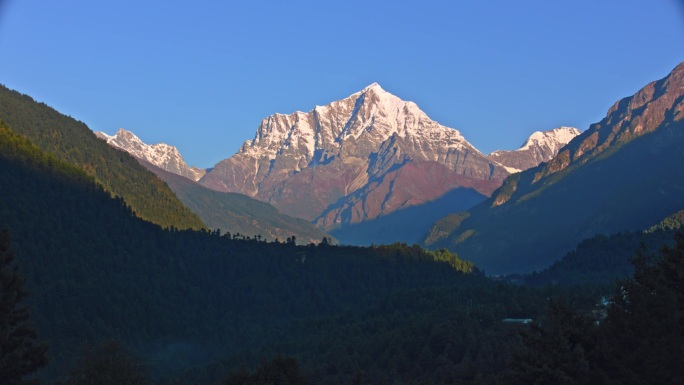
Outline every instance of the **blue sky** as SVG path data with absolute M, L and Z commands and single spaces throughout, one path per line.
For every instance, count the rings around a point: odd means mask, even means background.
M 501 1 L 497 0 L 427 1 L 195 1 L 0 0 L 0 83 L 27 94 L 87 124 L 92 129 L 113 134 L 120 126 L 132 131 L 148 143 L 164 142 L 178 146 L 188 163 L 206 168 L 233 154 L 245 140 L 252 138 L 261 119 L 271 114 L 304 111 L 345 97 L 374 82 L 401 98 L 416 102 L 434 121 L 457 129 L 482 152 L 517 148 L 531 132 L 568 124 L 583 129 L 600 120 L 615 101 L 662 77 L 684 59 L 684 6 L 680 0 L 649 0 Z

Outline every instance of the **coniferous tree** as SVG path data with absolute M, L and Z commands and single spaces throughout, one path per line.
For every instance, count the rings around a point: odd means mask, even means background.
M 635 259 L 635 277 L 622 283 L 608 314 L 602 325 L 600 345 L 595 354 L 595 361 L 600 370 L 594 370 L 595 380 L 605 384 L 644 384 L 648 383 L 669 384 L 681 384 L 684 379 L 684 231 L 680 231 L 675 235 L 676 246 L 663 248 L 660 256 L 650 256 L 641 251 Z
M 36 331 L 29 321 L 29 308 L 22 303 L 28 294 L 24 286 L 24 279 L 20 274 L 11 249 L 9 231 L 5 229 L 0 229 L 0 378 L 3 384 L 12 385 L 37 384 L 37 380 L 29 377 L 37 370 L 44 366 L 47 362 L 46 350 L 48 345 L 38 340 Z
M 276 356 L 271 360 L 263 362 L 253 373 L 249 373 L 243 367 L 239 372 L 231 374 L 223 381 L 222 385 L 303 385 L 307 384 L 306 376 L 301 369 L 298 363 L 294 358 L 282 356 Z
M 106 341 L 97 346 L 88 346 L 83 353 L 80 364 L 71 374 L 66 382 L 66 385 L 89 385 L 93 384 L 104 385 L 146 385 L 150 383 L 145 368 L 140 361 L 125 349 L 116 341 Z
M 532 324 L 530 330 L 522 334 L 524 346 L 515 356 L 507 372 L 503 377 L 503 384 L 517 385 L 530 384 L 541 385 L 562 384 L 566 385 L 581 384 L 585 383 L 590 371 L 590 363 L 587 356 L 587 350 L 591 350 L 594 344 L 591 336 L 595 332 L 590 319 L 574 312 L 561 301 L 554 300 L 550 304 L 546 320 L 543 327 Z

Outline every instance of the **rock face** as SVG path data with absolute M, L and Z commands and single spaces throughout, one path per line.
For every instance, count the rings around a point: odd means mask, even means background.
M 115 135 L 110 136 L 102 132 L 95 132 L 95 135 L 104 140 L 112 146 L 123 150 L 140 159 L 147 161 L 160 168 L 195 181 L 199 180 L 207 171 L 195 167 L 191 167 L 187 165 L 176 147 L 161 143 L 150 145 L 144 143 L 135 135 L 131 132 L 120 128 Z
M 434 248 L 447 247 L 492 274 L 522 273 L 547 267 L 571 250 L 582 240 L 598 234 L 610 234 L 626 230 L 631 231 L 644 230 L 684 207 L 684 85 L 684 62 L 664 78 L 647 85 L 633 96 L 622 99 L 609 109 L 606 117 L 572 140 L 551 160 L 534 168 L 509 176 L 501 187 L 487 200 L 462 213 L 448 216 L 436 223 L 424 243 Z
M 288 214 L 315 221 L 325 229 L 374 218 L 398 209 L 432 200 L 457 187 L 470 187 L 488 196 L 509 173 L 503 166 L 489 159 L 468 142 L 457 130 L 443 126 L 433 121 L 414 103 L 401 100 L 374 83 L 357 93 L 325 106 L 318 106 L 306 113 L 300 111 L 290 115 L 275 114 L 262 121 L 253 140 L 246 141 L 236 155 L 220 162 L 200 180 L 201 184 L 216 190 L 242 193 L 272 204 Z
M 507 151 L 503 150 L 492 152 L 487 158 L 509 168 L 509 171 L 517 172 L 535 167 L 541 163 L 551 160 L 559 151 L 563 147 L 575 137 L 581 133 L 578 129 L 570 127 L 560 127 L 544 132 L 536 131 L 525 142 L 521 148 L 513 151 Z

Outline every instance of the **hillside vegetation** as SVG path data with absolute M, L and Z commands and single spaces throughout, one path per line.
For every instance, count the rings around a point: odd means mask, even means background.
M 166 184 L 139 164 L 134 158 L 125 152 L 113 149 L 103 141 L 97 138 L 85 124 L 62 114 L 42 103 L 37 102 L 30 97 L 0 85 L 0 118 L 17 133 L 26 137 L 43 151 L 52 154 L 58 159 L 73 165 L 84 171 L 113 196 L 121 196 L 134 213 L 141 218 L 165 227 L 174 227 L 180 229 L 192 228 L 197 229 L 205 227 L 202 221 L 181 203 Z

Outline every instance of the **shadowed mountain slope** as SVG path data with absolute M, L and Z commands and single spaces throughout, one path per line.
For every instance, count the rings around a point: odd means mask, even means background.
M 528 272 L 544 268 L 560 258 L 582 240 L 599 233 L 610 234 L 625 230 L 632 231 L 645 229 L 684 207 L 684 64 L 680 64 L 664 79 L 651 83 L 635 94 L 616 103 L 605 118 L 574 139 L 551 160 L 535 168 L 510 176 L 491 198 L 464 213 L 450 215 L 435 224 L 424 242 L 431 247 L 448 247 L 492 274 Z
M 223 232 L 229 232 L 233 235 L 239 234 L 251 238 L 257 236 L 263 240 L 270 241 L 277 240 L 283 241 L 295 235 L 298 244 L 320 243 L 323 237 L 328 237 L 331 241 L 330 236 L 320 230 L 308 221 L 283 214 L 270 204 L 256 200 L 242 194 L 215 191 L 207 188 L 182 176 L 161 169 L 141 159 L 141 163 L 165 181 L 188 208 L 198 215 L 211 230 L 219 229 Z
M 410 244 L 420 243 L 426 232 L 435 221 L 443 217 L 445 212 L 453 212 L 465 210 L 486 199 L 485 196 L 472 189 L 464 188 L 456 188 L 436 200 L 395 211 L 387 215 L 377 217 L 371 220 L 358 223 L 336 229 L 329 232 L 342 244 L 350 244 L 364 246 L 375 244 L 388 244 L 398 242 L 404 242 Z

